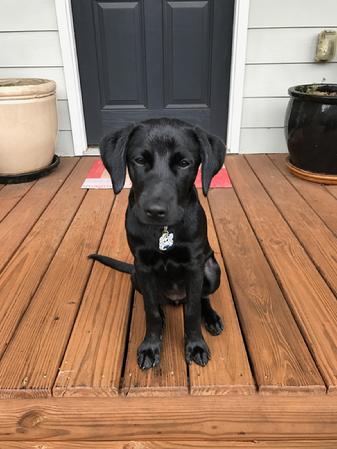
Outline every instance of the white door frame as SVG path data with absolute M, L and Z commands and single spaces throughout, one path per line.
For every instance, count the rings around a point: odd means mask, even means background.
M 70 0 L 55 0 L 57 18 L 61 50 L 65 80 L 70 118 L 74 152 L 75 155 L 83 155 L 87 148 L 87 141 L 82 100 L 82 96 L 80 82 L 76 48 L 73 25 L 72 13 Z
M 69 0 L 55 0 L 57 18 L 67 94 L 72 133 L 74 149 L 75 155 L 83 155 L 87 148 L 87 142 L 83 109 L 82 98 L 75 41 L 71 5 Z M 236 0 L 234 16 L 230 87 L 228 120 L 227 131 L 227 145 L 231 153 L 239 153 L 240 134 L 244 83 L 249 7 L 250 0 Z
M 228 152 L 233 153 L 239 153 L 240 144 L 241 121 L 243 104 L 244 84 L 246 56 L 247 40 L 249 13 L 250 0 L 235 0 L 235 6 L 233 28 L 232 55 L 231 62 L 230 92 L 229 97 L 229 106 L 227 130 L 227 142 Z

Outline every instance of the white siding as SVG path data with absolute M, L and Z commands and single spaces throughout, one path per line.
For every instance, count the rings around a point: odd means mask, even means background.
M 62 67 L 62 60 L 58 35 L 58 31 L 47 31 L 29 32 L 26 31 L 22 32 L 0 32 L 0 67 L 37 67 L 42 64 L 44 67 L 53 66 Z
M 288 98 L 276 98 L 271 97 L 267 98 L 244 98 L 243 105 L 244 112 L 242 120 L 242 128 L 261 128 L 265 127 L 272 128 L 272 127 L 277 128 L 284 126 L 284 118 L 286 109 L 288 102 Z
M 44 30 L 57 30 L 57 25 L 55 7 L 55 0 L 1 0 L 0 29 L 2 31 L 21 31 Z
M 250 7 L 243 106 L 243 111 L 241 127 L 240 152 L 245 153 L 258 153 L 287 151 L 283 130 L 284 116 L 288 100 L 288 87 L 298 84 L 326 82 L 337 83 L 337 57 L 330 63 L 320 63 L 314 62 L 316 43 L 319 32 L 325 29 L 337 29 L 337 0 L 322 0 L 318 2 L 314 0 L 285 0 L 276 2 L 271 0 L 250 0 Z
M 59 130 L 64 131 L 71 131 L 71 125 L 69 113 L 68 102 L 67 100 L 59 100 L 57 103 L 58 116 L 59 124 L 58 122 Z
M 247 64 L 291 63 L 310 63 L 314 62 L 315 51 L 317 42 L 317 36 L 320 30 L 316 28 L 273 28 L 269 29 L 248 29 L 247 52 Z M 337 28 L 329 28 L 329 29 L 337 31 Z M 337 1 L 336 3 L 336 16 L 337 14 Z M 337 57 L 335 56 L 334 61 L 337 62 Z
M 57 86 L 56 91 L 58 100 L 62 99 L 63 100 L 67 99 L 67 94 L 65 84 L 63 69 L 62 67 L 45 67 L 41 66 L 35 67 L 11 67 L 9 68 L 0 66 L 0 78 L 19 77 L 34 77 L 51 79 L 55 81 Z
M 244 93 L 244 97 L 283 97 L 288 95 L 288 88 L 298 84 L 326 82 L 337 83 L 337 63 L 295 64 L 254 64 L 246 66 L 246 73 Z
M 245 153 L 278 153 L 287 151 L 286 143 L 284 137 L 284 128 L 242 128 L 241 131 L 240 142 L 241 148 L 240 152 Z
M 267 28 L 274 27 L 278 28 L 289 27 L 293 28 L 302 27 L 336 27 L 336 0 L 281 0 L 251 0 L 249 19 L 249 28 Z
M 1 0 L 0 26 L 0 78 L 19 77 L 35 77 L 53 79 L 57 85 L 59 132 L 56 148 L 56 153 L 64 155 L 74 155 L 66 91 L 61 53 L 56 19 L 55 0 L 30 0 L 26 2 L 22 0 Z
M 314 63 L 314 55 L 318 32 L 324 29 L 337 29 L 337 0 L 281 0 L 250 0 L 250 7 L 241 134 L 240 151 L 249 153 L 286 151 L 283 129 L 284 115 L 288 100 L 288 88 L 293 85 L 305 83 L 320 82 L 337 83 L 337 57 L 330 63 Z M 56 0 L 1 0 L 0 27 L 0 77 L 43 77 L 53 79 L 57 82 L 59 130 L 57 154 L 73 155 L 73 145 L 62 59 L 59 41 L 55 7 Z

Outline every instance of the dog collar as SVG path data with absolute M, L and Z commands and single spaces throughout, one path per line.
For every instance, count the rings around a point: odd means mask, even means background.
M 173 237 L 174 237 L 173 233 L 169 233 L 168 231 L 168 227 L 166 226 L 164 226 L 162 233 L 159 239 L 159 249 L 163 251 L 165 251 L 172 246 L 173 246 Z

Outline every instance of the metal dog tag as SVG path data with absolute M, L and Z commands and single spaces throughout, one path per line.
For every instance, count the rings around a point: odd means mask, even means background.
M 168 231 L 168 227 L 166 225 L 163 229 L 163 231 L 161 236 L 159 239 L 159 248 L 160 250 L 165 251 L 172 246 L 173 246 L 173 233 L 169 233 Z

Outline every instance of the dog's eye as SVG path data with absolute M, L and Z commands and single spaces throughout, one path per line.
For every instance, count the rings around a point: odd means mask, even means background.
M 178 164 L 179 167 L 184 168 L 188 167 L 191 164 L 185 159 L 183 159 L 179 161 Z
M 142 157 L 138 157 L 134 159 L 134 160 L 137 165 L 144 166 L 146 162 L 144 158 Z

